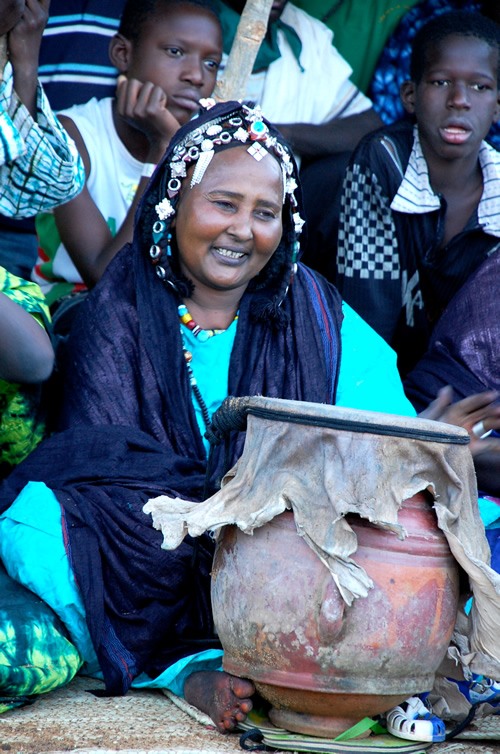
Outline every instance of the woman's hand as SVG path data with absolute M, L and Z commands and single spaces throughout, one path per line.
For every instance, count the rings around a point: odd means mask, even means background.
M 142 82 L 136 79 L 120 75 L 118 79 L 116 94 L 116 105 L 118 114 L 124 118 L 128 123 L 145 134 L 150 144 L 150 151 L 145 161 L 157 164 L 163 155 L 171 139 L 180 127 L 179 123 L 169 110 L 167 104 L 167 96 L 162 88 L 150 82 Z
M 470 439 L 470 450 L 475 459 L 479 456 L 487 453 L 499 454 L 500 460 L 500 438 L 483 436 L 491 430 L 500 428 L 500 406 L 498 402 L 499 394 L 495 391 L 487 391 L 473 395 L 452 404 L 453 392 L 449 385 L 440 390 L 435 400 L 419 415 L 423 418 L 432 419 L 463 427 L 468 431 Z

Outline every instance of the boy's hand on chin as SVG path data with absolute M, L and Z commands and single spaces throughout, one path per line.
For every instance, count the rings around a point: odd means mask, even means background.
M 146 134 L 152 149 L 147 161 L 155 162 L 159 161 L 163 155 L 172 137 L 180 127 L 180 124 L 168 109 L 167 104 L 167 96 L 162 88 L 148 81 L 142 82 L 136 79 L 120 75 L 117 84 L 116 98 L 117 112 L 131 125 Z

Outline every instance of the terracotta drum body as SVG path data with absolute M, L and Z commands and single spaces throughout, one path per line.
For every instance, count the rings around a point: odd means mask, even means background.
M 224 668 L 234 675 L 252 678 L 262 696 L 274 705 L 269 717 L 279 727 L 310 734 L 329 736 L 338 734 L 366 716 L 382 713 L 414 693 L 431 689 L 437 669 L 445 654 L 454 627 L 458 600 L 458 567 L 437 524 L 427 495 L 420 494 L 405 502 L 399 517 L 409 535 L 401 542 L 394 533 L 381 530 L 360 519 L 351 522 L 359 544 L 354 558 L 375 582 L 367 597 L 356 600 L 350 607 L 345 604 L 327 568 L 297 533 L 292 512 L 283 513 L 249 537 L 234 526 L 224 528 L 214 561 L 212 598 L 218 633 L 224 648 Z

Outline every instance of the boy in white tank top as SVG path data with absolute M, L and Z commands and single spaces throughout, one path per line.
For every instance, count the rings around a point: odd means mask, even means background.
M 39 257 L 33 276 L 43 289 L 49 305 L 72 292 L 92 287 L 100 278 L 107 265 L 123 245 L 132 239 L 135 210 L 155 166 L 162 156 L 173 134 L 197 112 L 199 100 L 212 94 L 222 54 L 222 36 L 219 18 L 210 0 L 154 0 L 139 3 L 127 0 L 118 31 L 110 42 L 110 60 L 120 73 L 115 98 L 95 99 L 60 113 L 60 120 L 77 145 L 85 165 L 87 179 L 85 188 L 79 196 L 56 210 L 53 214 L 45 213 L 38 216 Z

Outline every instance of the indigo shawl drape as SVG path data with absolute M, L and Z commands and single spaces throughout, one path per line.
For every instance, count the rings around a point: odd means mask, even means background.
M 124 693 L 135 676 L 144 671 L 153 677 L 178 658 L 214 645 L 210 600 L 211 539 L 187 540 L 174 552 L 160 549 L 161 536 L 141 509 L 148 498 L 166 493 L 196 501 L 202 500 L 207 459 L 194 414 L 188 377 L 181 347 L 176 294 L 159 280 L 136 245 L 128 245 L 116 256 L 102 279 L 83 304 L 68 343 L 64 349 L 61 368 L 63 396 L 59 430 L 18 467 L 0 489 L 0 509 L 5 509 L 28 480 L 43 481 L 54 490 L 63 510 L 63 528 L 70 560 L 84 601 L 89 629 L 109 693 Z M 341 301 L 334 287 L 301 265 L 283 305 L 290 323 L 280 329 L 270 320 L 255 321 L 249 314 L 252 293 L 243 296 L 229 371 L 230 395 L 260 395 L 325 403 L 334 403 L 340 359 Z M 225 459 L 225 449 L 215 448 L 209 491 L 217 489 L 227 461 L 231 466 L 241 454 L 245 433 L 234 433 Z
M 428 352 L 404 381 L 405 391 L 418 412 L 423 410 L 436 395 L 439 389 L 446 385 L 451 385 L 457 400 L 485 390 L 500 390 L 500 252 L 495 252 L 476 272 L 454 297 L 435 327 Z

